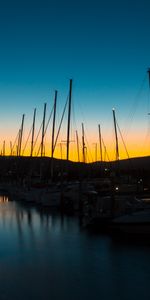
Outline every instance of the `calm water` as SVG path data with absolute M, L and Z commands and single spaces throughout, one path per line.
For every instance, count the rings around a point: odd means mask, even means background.
M 115 300 L 132 299 L 150 299 L 150 245 L 145 242 L 130 243 L 123 240 L 119 241 L 106 235 L 93 234 L 80 227 L 78 218 L 68 217 L 62 217 L 59 215 L 42 212 L 37 208 L 13 202 L 9 202 L 7 197 L 0 197 L 0 300 L 7 299 L 23 299 L 28 300 L 32 299 L 51 300 L 64 299 L 68 300 L 81 299 L 117 299 Z

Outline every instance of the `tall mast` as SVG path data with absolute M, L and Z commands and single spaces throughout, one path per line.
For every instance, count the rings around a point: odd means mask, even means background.
M 116 147 L 116 161 L 119 161 L 119 152 L 118 141 L 117 130 L 116 121 L 115 110 L 114 107 L 112 111 L 113 111 L 113 115 L 114 125 L 115 133 Z
M 67 153 L 66 158 L 68 162 L 69 159 L 69 152 L 70 136 L 70 126 L 71 110 L 71 106 L 72 90 L 72 79 L 70 79 L 70 82 L 69 95 L 68 111 L 68 120 L 67 135 Z
M 12 156 L 13 149 L 11 140 L 10 142 L 10 156 Z
M 16 148 L 17 150 L 17 156 L 19 156 L 19 152 L 20 144 L 20 135 L 21 129 L 19 129 L 18 136 L 18 143 Z
M 97 143 L 95 143 L 95 162 L 97 162 Z
M 5 156 L 5 139 L 3 142 L 3 156 Z
M 80 162 L 79 148 L 79 142 L 78 133 L 76 129 L 76 136 L 77 148 L 78 162 Z
M 52 134 L 52 138 L 51 153 L 51 179 L 53 180 L 54 165 L 53 163 L 54 147 L 54 143 L 55 131 L 55 127 L 56 111 L 57 97 L 57 93 L 58 93 L 56 89 L 55 91 L 54 104 L 53 119 Z
M 102 152 L 102 142 L 101 129 L 100 124 L 98 125 L 99 135 L 99 141 L 100 151 L 100 155 L 101 163 L 103 161 Z
M 43 155 L 44 146 L 44 142 L 45 128 L 45 123 L 46 109 L 46 105 L 48 104 L 44 103 L 44 110 L 43 117 L 42 128 L 42 132 L 41 147 L 41 158 Z
M 85 162 L 85 143 L 84 130 L 84 125 L 82 122 L 82 148 L 83 160 L 84 164 Z
M 17 148 L 18 152 L 17 150 L 19 156 L 21 156 L 21 152 L 22 142 L 23 133 L 24 121 L 25 114 L 23 114 L 22 119 L 21 127 L 19 131 L 18 146 L 18 150 Z
M 33 119 L 32 132 L 31 148 L 30 154 L 31 158 L 33 154 L 34 140 L 35 126 L 36 109 L 35 107 L 34 112 Z
M 51 154 L 52 159 L 53 158 L 54 150 L 54 140 L 55 130 L 55 126 L 56 112 L 57 97 L 58 92 L 57 91 L 56 89 L 55 94 L 54 101 L 54 105 L 53 120 L 52 135 L 52 139 Z

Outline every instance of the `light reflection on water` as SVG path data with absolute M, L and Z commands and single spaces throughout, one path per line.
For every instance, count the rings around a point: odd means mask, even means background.
M 0 195 L 0 203 L 4 203 L 9 201 L 8 196 L 2 195 Z
M 150 265 L 149 253 L 150 249 L 149 245 L 140 243 L 136 244 L 130 244 L 126 241 L 113 240 L 110 236 L 89 233 L 79 226 L 79 222 L 78 218 L 60 215 L 52 213 L 44 212 L 37 208 L 13 202 L 5 201 L 0 201 L 0 300 L 7 299 L 39 299 L 43 300 L 52 299 L 74 299 L 118 299 L 149 299 L 150 291 L 149 283 Z

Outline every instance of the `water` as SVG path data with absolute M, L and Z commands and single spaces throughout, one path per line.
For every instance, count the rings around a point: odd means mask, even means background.
M 39 300 L 52 300 L 63 299 L 67 300 L 84 299 L 110 299 L 122 300 L 127 299 L 150 299 L 150 286 L 149 282 L 150 274 L 150 247 L 149 243 L 141 241 L 132 242 L 122 239 L 120 240 L 112 238 L 111 236 L 91 233 L 80 227 L 80 223 L 77 217 L 63 217 L 57 214 L 42 212 L 40 209 L 15 202 L 9 202 L 7 197 L 0 197 L 0 300 L 6 299 Z

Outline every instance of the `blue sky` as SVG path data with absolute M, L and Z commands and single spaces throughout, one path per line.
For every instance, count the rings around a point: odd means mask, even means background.
M 60 112 L 66 98 L 69 85 L 69 78 L 73 78 L 73 96 L 76 122 L 79 128 L 82 121 L 92 134 L 98 123 L 101 123 L 106 132 L 108 123 L 110 123 L 110 132 L 112 127 L 111 114 L 112 107 L 116 107 L 120 124 L 125 127 L 123 121 L 128 119 L 137 94 L 150 63 L 150 20 L 149 16 L 150 4 L 149 0 L 103 1 L 78 1 L 59 0 L 51 1 L 1 1 L 0 8 L 0 40 L 1 44 L 0 51 L 0 101 L 1 105 L 0 114 L 1 140 L 12 130 L 17 133 L 22 114 L 26 113 L 26 126 L 30 126 L 34 107 L 39 111 L 39 119 L 42 118 L 43 108 L 43 103 L 48 102 L 49 107 L 52 105 L 54 90 L 59 89 Z M 135 130 L 142 119 L 141 123 L 147 122 L 146 114 L 147 100 L 145 92 L 140 100 L 143 104 L 137 109 L 135 120 Z M 144 84 L 145 91 L 149 87 Z

